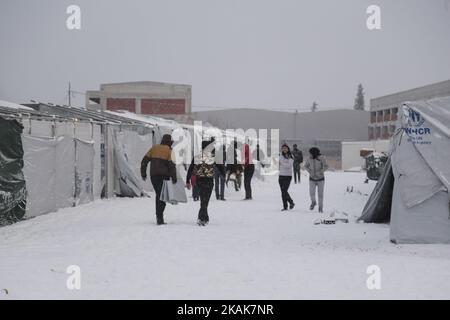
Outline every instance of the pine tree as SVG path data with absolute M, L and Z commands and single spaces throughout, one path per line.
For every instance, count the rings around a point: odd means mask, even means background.
M 365 105 L 364 90 L 362 84 L 359 84 L 357 90 L 357 95 L 355 99 L 354 108 L 356 110 L 365 110 Z
M 314 101 L 312 105 L 311 110 L 313 112 L 317 111 L 318 107 L 318 104 Z

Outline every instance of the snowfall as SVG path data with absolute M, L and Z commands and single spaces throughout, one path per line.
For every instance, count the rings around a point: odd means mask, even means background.
M 117 198 L 97 201 L 80 207 L 68 208 L 9 226 L 0 228 L 0 299 L 258 299 L 450 299 L 450 251 L 447 245 L 396 245 L 389 242 L 389 225 L 361 224 L 356 222 L 375 182 L 364 183 L 364 173 L 330 172 L 326 176 L 325 201 L 325 214 L 309 210 L 307 176 L 302 176 L 302 184 L 291 185 L 290 192 L 296 204 L 294 210 L 281 212 L 281 198 L 276 175 L 253 181 L 254 201 L 242 201 L 243 194 L 230 188 L 226 189 L 227 202 L 217 201 L 213 194 L 209 209 L 210 224 L 205 227 L 196 226 L 199 203 L 191 201 L 174 206 L 168 205 L 165 212 L 166 226 L 155 225 L 154 198 Z M 69 290 L 66 283 L 69 277 L 68 267 L 74 265 L 80 268 L 80 290 Z M 367 282 L 370 277 L 368 266 L 379 266 L 379 289 L 368 289 Z M 314 225 L 315 220 L 333 215 L 349 218 L 349 223 L 324 224 Z M 348 192 L 348 187 L 353 187 L 353 192 Z

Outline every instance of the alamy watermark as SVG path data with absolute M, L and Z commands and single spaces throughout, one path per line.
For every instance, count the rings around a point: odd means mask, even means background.
M 367 289 L 372 290 L 381 290 L 381 268 L 377 265 L 371 265 L 367 267 L 366 272 L 369 276 L 366 281 L 366 283 Z
M 81 268 L 77 265 L 71 265 L 67 267 L 66 272 L 69 276 L 66 281 L 66 285 L 67 289 L 72 290 L 81 290 Z
M 80 30 L 81 28 L 81 8 L 77 5 L 71 5 L 67 7 L 66 12 L 69 15 L 66 20 L 66 26 L 68 30 Z
M 193 126 L 190 131 L 183 128 L 174 129 L 172 133 L 172 138 L 174 142 L 172 149 L 172 160 L 178 165 L 191 163 L 191 161 L 196 155 L 203 154 L 214 154 L 215 162 L 217 164 L 233 163 L 238 164 L 245 164 L 246 161 L 255 164 L 259 162 L 269 166 L 271 165 L 270 159 L 279 154 L 279 129 L 257 129 L 251 128 L 246 130 L 242 129 L 230 129 L 222 130 L 212 127 L 203 127 L 202 121 L 195 121 Z M 207 147 L 203 149 L 202 144 L 203 140 L 209 142 Z
M 381 21 L 381 8 L 377 5 L 371 5 L 367 8 L 366 13 L 369 15 L 366 21 L 366 25 L 369 30 L 381 30 L 382 26 Z

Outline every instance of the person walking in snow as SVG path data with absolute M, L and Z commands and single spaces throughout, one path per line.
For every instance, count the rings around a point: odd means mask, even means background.
M 150 162 L 150 179 L 156 194 L 156 198 L 155 201 L 157 225 L 161 225 L 166 224 L 163 216 L 166 204 L 165 202 L 160 200 L 160 197 L 164 180 L 170 180 L 171 177 L 173 183 L 177 183 L 176 168 L 171 156 L 172 151 L 171 147 L 173 143 L 171 135 L 165 134 L 162 138 L 161 143 L 152 147 L 142 159 L 140 171 L 141 171 L 141 176 L 144 181 L 147 179 L 147 167 Z
M 314 210 L 315 206 L 317 205 L 316 198 L 316 189 L 318 190 L 319 212 L 322 213 L 323 211 L 323 207 L 324 189 L 325 181 L 324 172 L 328 169 L 328 165 L 325 159 L 321 154 L 319 148 L 314 147 L 309 150 L 310 155 L 307 159 L 304 166 L 305 170 L 309 173 L 310 177 L 309 182 L 309 188 L 310 192 L 311 202 L 310 210 Z
M 219 200 L 225 201 L 224 193 L 225 191 L 225 182 L 226 178 L 224 173 L 225 173 L 226 150 L 226 146 L 224 145 L 223 145 L 221 154 L 217 155 L 216 160 L 217 158 L 216 165 L 214 175 L 215 189 L 216 199 Z M 221 166 L 222 170 L 219 169 L 219 166 Z
M 244 200 L 252 200 L 252 190 L 251 183 L 255 170 L 255 166 L 253 162 L 252 155 L 249 144 L 245 143 L 243 146 L 244 160 L 244 180 L 245 196 Z
M 192 174 L 196 174 L 196 183 L 199 189 L 200 201 L 200 209 L 198 215 L 198 225 L 203 226 L 209 223 L 208 206 L 214 185 L 214 172 L 215 168 L 218 168 L 222 174 L 225 174 L 223 166 L 217 166 L 215 162 L 215 158 L 213 150 L 214 144 L 210 141 L 202 141 L 202 152 L 198 155 L 194 156 L 188 170 L 186 180 L 186 186 L 189 190 L 191 187 L 190 183 Z
M 294 160 L 293 166 L 294 176 L 294 183 L 297 184 L 297 179 L 299 184 L 301 181 L 301 165 L 303 162 L 303 154 L 301 150 L 299 148 L 298 150 L 297 144 L 294 144 L 293 147 L 292 153 Z
M 226 153 L 227 158 L 226 161 L 227 162 L 226 167 L 226 183 L 227 187 L 230 180 L 234 182 L 235 191 L 239 191 L 241 187 L 241 181 L 243 168 L 242 167 L 238 160 L 238 144 L 236 138 L 228 149 Z M 235 178 L 231 179 L 232 175 Z
M 288 210 L 288 204 L 290 209 L 294 209 L 295 204 L 289 194 L 288 191 L 292 178 L 292 171 L 294 159 L 289 147 L 287 144 L 283 144 L 281 150 L 281 154 L 279 160 L 279 183 L 281 192 L 283 207 L 282 211 Z

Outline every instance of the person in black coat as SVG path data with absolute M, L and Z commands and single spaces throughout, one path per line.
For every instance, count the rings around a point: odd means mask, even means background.
M 303 162 L 303 154 L 301 150 L 299 148 L 298 150 L 297 144 L 294 144 L 293 147 L 292 154 L 294 161 L 293 165 L 294 177 L 294 183 L 297 184 L 297 180 L 299 184 L 301 180 L 301 165 Z

